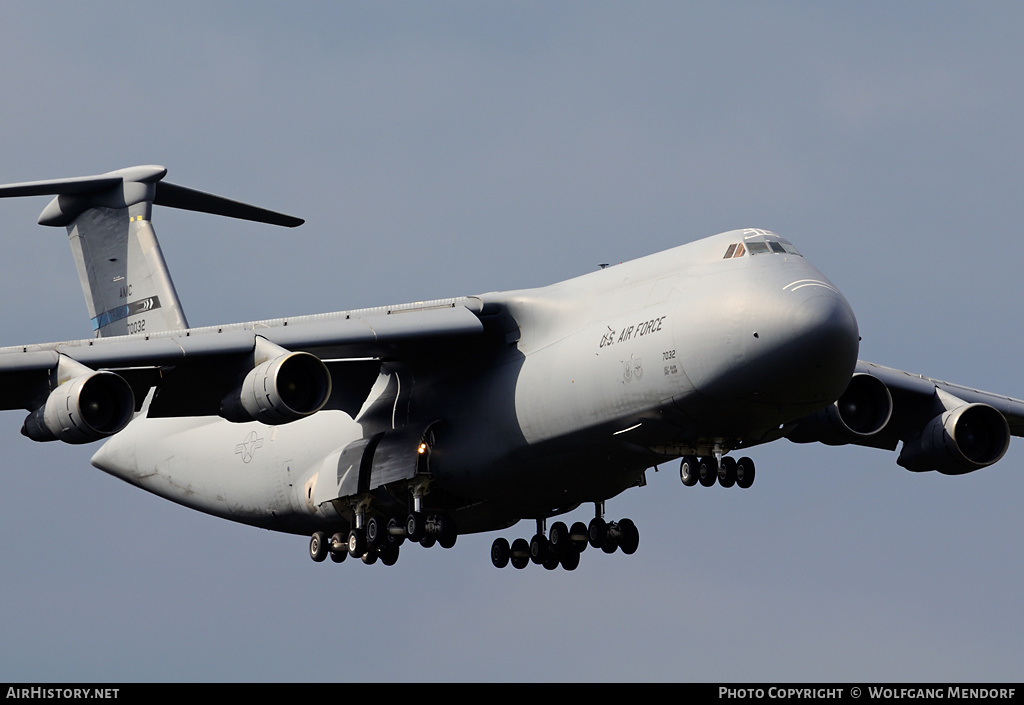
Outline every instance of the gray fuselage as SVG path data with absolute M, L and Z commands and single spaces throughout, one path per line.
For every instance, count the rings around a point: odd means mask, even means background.
M 300 534 L 346 522 L 316 488 L 321 473 L 334 473 L 341 448 L 382 429 L 437 422 L 429 464 L 433 500 L 452 512 L 462 533 L 500 528 L 523 518 L 552 516 L 588 501 L 601 501 L 643 481 L 644 469 L 677 456 L 721 453 L 777 439 L 791 422 L 832 403 L 849 384 L 858 353 L 858 324 L 844 296 L 787 242 L 765 230 L 735 230 L 546 287 L 481 295 L 485 335 L 463 348 L 447 348 L 416 362 L 383 360 L 380 378 L 356 419 L 343 412 L 323 410 L 304 420 L 278 426 L 229 422 L 218 417 L 148 418 L 142 413 L 93 457 L 95 466 L 175 502 L 236 521 Z

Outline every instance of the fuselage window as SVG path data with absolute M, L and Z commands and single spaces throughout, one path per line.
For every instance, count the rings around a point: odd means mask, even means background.
M 769 241 L 768 243 L 774 253 L 785 253 L 785 249 L 781 243 L 777 241 Z
M 736 248 L 736 244 L 731 244 L 728 248 L 726 253 L 723 259 L 727 259 L 733 257 Z
M 770 253 L 770 249 L 767 243 L 761 242 L 747 242 L 747 248 L 752 255 L 757 255 L 765 253 Z

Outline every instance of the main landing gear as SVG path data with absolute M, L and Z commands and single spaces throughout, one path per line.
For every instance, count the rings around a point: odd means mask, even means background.
M 595 516 L 588 526 L 582 522 L 574 522 L 570 528 L 562 521 L 554 522 L 545 537 L 545 519 L 537 519 L 537 532 L 529 542 L 522 538 L 515 539 L 511 544 L 503 537 L 496 539 L 491 546 L 491 561 L 496 568 L 505 568 L 510 562 L 515 569 L 523 569 L 531 562 L 542 566 L 548 570 L 553 570 L 560 565 L 566 570 L 574 570 L 578 567 L 581 553 L 589 546 L 607 553 L 614 553 L 617 548 L 629 556 L 636 551 L 639 543 L 639 533 L 634 523 L 630 519 L 608 522 L 603 517 L 603 501 L 596 505 Z
M 357 558 L 369 565 L 378 561 L 387 566 L 394 565 L 398 561 L 400 547 L 407 539 L 428 548 L 436 544 L 448 549 L 455 545 L 458 533 L 454 520 L 448 514 L 413 511 L 402 521 L 395 517 L 387 518 L 372 516 L 363 525 L 361 512 L 356 514 L 356 526 L 347 533 L 337 532 L 329 538 L 324 530 L 315 532 L 310 539 L 309 552 L 313 561 L 322 562 L 329 555 L 334 563 L 342 563 L 349 557 Z
M 688 487 L 700 484 L 705 487 L 713 486 L 717 482 L 723 487 L 731 487 L 735 485 L 744 489 L 748 488 L 753 484 L 755 475 L 754 463 L 750 458 L 744 457 L 738 460 L 724 455 L 719 462 L 713 455 L 699 459 L 695 456 L 687 456 L 682 458 L 680 466 L 680 477 L 683 484 Z

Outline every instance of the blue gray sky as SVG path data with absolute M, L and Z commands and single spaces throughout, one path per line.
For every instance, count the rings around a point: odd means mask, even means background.
M 302 216 L 308 223 L 294 231 L 163 209 L 153 219 L 191 325 L 204 325 L 543 285 L 736 227 L 765 227 L 790 239 L 844 292 L 858 314 L 865 360 L 1024 398 L 1020 297 L 1024 160 L 1024 6 L 1013 2 L 278 3 L 10 2 L 0 5 L 0 183 L 97 173 L 135 164 L 163 163 L 171 181 Z M 310 562 L 303 537 L 274 534 L 198 514 L 119 482 L 88 465 L 95 446 L 36 445 L 18 434 L 23 414 L 8 411 L 1 420 L 0 681 L 415 680 L 951 681 L 1020 680 L 1024 661 L 1024 572 L 1021 561 L 1024 442 L 1017 439 L 999 465 L 962 477 L 908 474 L 885 451 L 778 443 L 755 450 L 759 482 L 749 491 L 682 487 L 674 464 L 607 504 L 609 517 L 632 517 L 641 532 L 635 556 L 586 553 L 578 571 L 495 570 L 488 561 L 491 535 L 461 537 L 453 550 L 407 550 L 394 568 Z M 2 345 L 86 337 L 91 333 L 64 231 L 34 225 L 45 198 L 0 201 Z M 526 521 L 504 536 L 530 536 Z

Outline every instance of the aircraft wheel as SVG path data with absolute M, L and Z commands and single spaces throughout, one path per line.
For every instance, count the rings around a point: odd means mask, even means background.
M 710 487 L 714 485 L 717 480 L 718 470 L 716 461 L 714 457 L 705 457 L 700 460 L 698 467 L 699 483 L 705 487 Z
M 418 542 L 425 536 L 425 518 L 421 512 L 413 512 L 408 515 L 406 523 L 406 532 L 407 538 L 411 541 Z
M 570 571 L 575 570 L 578 566 L 580 562 L 580 552 L 573 550 L 568 550 L 560 557 L 559 561 L 564 570 Z
M 349 532 L 348 541 L 348 550 L 350 555 L 355 558 L 359 558 L 367 553 L 366 537 L 364 531 L 360 529 L 353 529 Z
M 590 521 L 588 528 L 588 540 L 590 545 L 595 548 L 601 548 L 605 542 L 607 537 L 608 531 L 607 523 L 599 517 L 596 517 Z
M 344 562 L 348 556 L 347 544 L 345 534 L 338 532 L 331 537 L 329 554 L 333 562 L 338 563 Z M 338 548 L 333 547 L 338 546 Z
M 380 520 L 376 517 L 371 517 L 367 522 L 364 529 L 368 548 L 376 548 L 380 546 L 384 540 L 384 536 Z
M 522 569 L 526 567 L 530 561 L 530 544 L 524 539 L 520 538 L 514 540 L 511 546 L 511 553 L 510 560 L 514 568 L 518 569 Z
M 699 478 L 698 469 L 698 461 L 696 457 L 691 455 L 687 455 L 682 458 L 680 466 L 680 478 L 684 486 L 691 487 L 697 484 Z
M 511 549 L 508 541 L 503 537 L 499 537 L 492 542 L 491 553 L 492 564 L 497 568 L 503 568 L 508 565 L 511 557 Z
M 586 524 L 579 522 L 575 522 L 570 529 L 571 544 L 577 553 L 582 553 L 586 548 L 588 544 L 588 530 Z
M 554 570 L 560 565 L 560 561 L 557 555 L 554 554 L 554 552 L 549 550 L 548 554 L 542 562 L 543 567 L 547 570 Z
M 314 562 L 321 562 L 326 559 L 328 551 L 327 537 L 325 532 L 319 531 L 313 533 L 310 540 L 309 549 L 310 556 Z
M 620 533 L 619 545 L 623 552 L 628 555 L 635 553 L 638 547 L 639 539 L 639 533 L 634 523 L 629 519 L 621 519 L 618 524 Z
M 455 544 L 458 536 L 457 528 L 453 519 L 449 515 L 444 515 L 441 519 L 441 530 L 437 538 L 438 542 L 443 548 L 448 549 L 452 548 Z
M 397 543 L 385 543 L 379 551 L 380 559 L 383 564 L 387 566 L 393 566 L 397 562 L 399 555 L 399 547 Z
M 718 473 L 718 480 L 720 485 L 725 488 L 731 487 L 736 483 L 737 477 L 737 462 L 734 458 L 726 456 L 722 458 Z
M 361 560 L 367 565 L 371 565 L 376 563 L 379 557 L 379 551 L 375 549 L 371 549 L 366 551 L 362 556 Z
M 614 553 L 619 546 L 619 544 L 615 537 L 614 537 L 609 534 L 606 537 L 604 542 L 601 546 L 601 550 L 606 554 L 610 554 Z
M 755 467 L 753 462 L 749 457 L 744 457 L 737 460 L 736 475 L 736 483 L 739 487 L 744 489 L 748 488 L 753 484 L 755 476 Z
M 404 543 L 405 537 L 400 530 L 398 532 L 399 522 L 396 518 L 392 517 L 387 524 L 387 530 L 386 537 L 388 542 L 396 546 L 400 546 Z
M 419 541 L 420 545 L 424 548 L 430 548 L 434 546 L 437 541 L 436 536 L 432 535 L 426 535 Z
M 549 530 L 549 543 L 554 552 L 560 556 L 572 552 L 576 552 L 571 543 L 571 536 L 568 528 L 564 522 L 559 521 L 552 524 Z
M 540 534 L 536 534 L 529 543 L 530 553 L 530 560 L 536 564 L 542 564 L 547 557 L 549 550 L 549 544 L 547 538 Z

